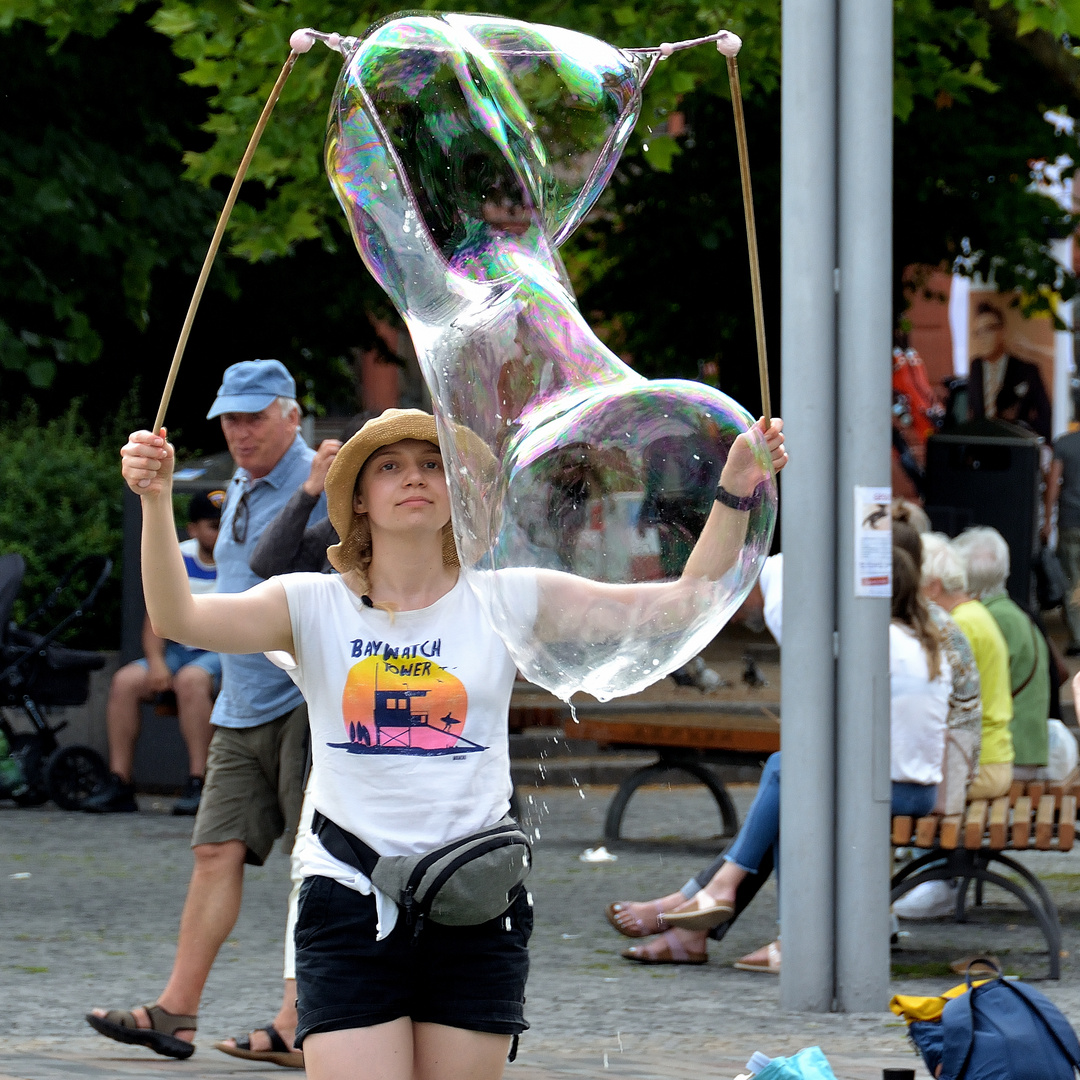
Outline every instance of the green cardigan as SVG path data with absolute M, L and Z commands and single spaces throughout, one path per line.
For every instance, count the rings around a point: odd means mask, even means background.
M 1010 674 L 1014 713 L 1011 725 L 1016 765 L 1046 765 L 1048 760 L 1048 738 L 1047 723 L 1050 695 L 1049 656 L 1045 639 L 1028 615 L 1005 593 L 983 602 L 998 624 L 1008 645 L 1010 661 Z

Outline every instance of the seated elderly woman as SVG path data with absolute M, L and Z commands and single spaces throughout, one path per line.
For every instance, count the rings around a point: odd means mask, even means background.
M 1048 723 L 1051 693 L 1049 650 L 1045 639 L 1029 615 L 1007 595 L 1006 583 L 1010 570 L 1010 551 L 1007 543 L 998 531 L 989 527 L 975 527 L 967 530 L 952 543 L 966 564 L 969 593 L 983 604 L 995 620 L 1004 638 L 1008 649 L 1013 716 L 1010 727 L 1014 753 L 1013 777 L 1028 780 L 1035 779 L 1038 770 L 1047 766 L 1049 755 Z
M 920 816 L 932 810 L 941 776 L 952 674 L 945 661 L 940 635 L 919 591 L 919 571 L 908 552 L 894 546 L 892 620 L 890 626 L 891 743 L 892 813 Z M 768 874 L 768 864 L 777 865 L 779 845 L 779 786 L 781 754 L 776 753 L 767 760 L 757 794 L 736 840 L 719 858 L 677 892 L 646 902 L 616 902 L 607 907 L 606 916 L 614 928 L 629 938 L 660 934 L 655 941 L 623 950 L 623 957 L 643 964 L 701 964 L 707 961 L 706 940 L 709 932 L 731 921 L 749 899 L 744 890 L 748 880 Z M 775 941 L 735 962 L 736 969 L 774 973 L 780 970 L 780 943 Z
M 1010 726 L 1013 715 L 1008 646 L 994 618 L 984 605 L 969 593 L 966 567 L 956 547 L 940 533 L 923 534 L 922 587 L 927 599 L 946 609 L 970 642 L 979 673 L 982 711 L 982 735 L 978 773 L 968 790 L 969 799 L 992 799 L 1007 793 L 1012 783 L 1013 746 Z

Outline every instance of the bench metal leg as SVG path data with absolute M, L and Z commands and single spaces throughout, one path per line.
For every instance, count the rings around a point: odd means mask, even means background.
M 999 852 L 986 850 L 972 851 L 961 849 L 950 851 L 936 849 L 903 868 L 892 878 L 890 903 L 926 881 L 960 879 L 957 901 L 956 921 L 966 921 L 965 896 L 970 883 L 974 881 L 980 893 L 983 883 L 990 883 L 1010 893 L 1020 900 L 1034 917 L 1042 932 L 1048 948 L 1048 978 L 1056 980 L 1060 978 L 1061 931 L 1059 917 L 1051 897 L 1043 884 L 1023 866 Z M 992 863 L 999 863 L 1022 879 L 1023 884 L 1018 884 L 991 869 Z
M 624 780 L 609 804 L 604 825 L 604 841 L 610 843 L 621 840 L 622 821 L 631 798 L 640 787 L 658 782 L 661 777 L 674 770 L 679 770 L 695 778 L 707 788 L 716 802 L 723 824 L 723 837 L 733 837 L 737 834 L 739 823 L 736 809 L 724 785 L 706 765 L 693 761 L 667 758 L 662 756 L 659 762 L 639 769 Z

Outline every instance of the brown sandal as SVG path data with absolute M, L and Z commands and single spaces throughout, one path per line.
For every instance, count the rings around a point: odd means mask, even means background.
M 179 1030 L 197 1030 L 197 1016 L 169 1013 L 156 1003 L 150 1003 L 143 1006 L 147 1013 L 151 1024 L 149 1028 L 139 1027 L 131 1011 L 111 1010 L 102 1018 L 92 1013 L 86 1014 L 86 1021 L 99 1033 L 118 1042 L 145 1046 L 161 1055 L 184 1060 L 195 1052 L 194 1042 L 177 1038 L 174 1033 Z
M 645 946 L 633 946 L 621 952 L 622 957 L 635 962 L 648 965 L 675 964 L 702 965 L 706 963 L 708 958 L 705 952 L 698 953 L 690 952 L 685 948 L 674 931 L 670 929 L 655 941 Z
M 247 1060 L 271 1063 L 279 1066 L 304 1069 L 304 1054 L 295 1048 L 290 1049 L 272 1023 L 260 1029 L 268 1035 L 270 1046 L 269 1050 L 254 1050 L 251 1046 L 251 1036 L 247 1035 L 234 1038 L 235 1045 L 231 1046 L 222 1041 L 216 1042 L 213 1047 L 228 1055 Z

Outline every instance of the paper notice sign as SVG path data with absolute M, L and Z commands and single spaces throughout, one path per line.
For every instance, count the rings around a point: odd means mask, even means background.
M 854 585 L 856 597 L 891 598 L 892 589 L 891 488 L 883 488 L 856 486 L 854 490 L 854 522 L 855 534 Z

